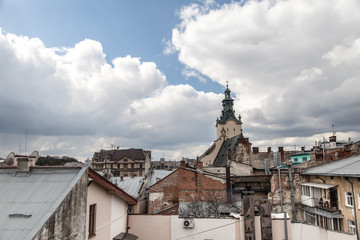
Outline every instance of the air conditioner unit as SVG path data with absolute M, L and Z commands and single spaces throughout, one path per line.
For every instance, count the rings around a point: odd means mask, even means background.
M 183 227 L 186 228 L 193 228 L 194 226 L 194 220 L 192 219 L 184 219 L 183 222 Z

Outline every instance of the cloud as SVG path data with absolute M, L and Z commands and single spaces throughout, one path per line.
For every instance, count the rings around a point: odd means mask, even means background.
M 159 70 L 154 62 L 142 62 L 141 58 L 129 56 L 114 58 L 110 64 L 106 60 L 101 43 L 90 39 L 86 39 L 69 48 L 47 48 L 40 39 L 14 35 L 0 32 L 0 75 L 2 90 L 0 97 L 0 113 L 1 157 L 11 151 L 15 151 L 22 142 L 21 152 L 25 150 L 24 135 L 27 128 L 29 135 L 28 148 L 37 149 L 43 154 L 82 156 L 92 157 L 92 151 L 97 151 L 101 148 L 108 148 L 113 144 L 123 147 L 135 147 L 168 151 L 170 156 L 177 156 L 181 153 L 188 155 L 183 149 L 192 149 L 190 146 L 213 138 L 214 131 L 209 127 L 215 121 L 222 95 L 199 92 L 189 85 L 168 85 L 165 75 Z M 204 119 L 210 119 L 209 123 L 204 125 Z
M 223 85 L 228 81 L 231 89 L 236 95 L 235 107 L 243 115 L 244 131 L 258 140 L 283 139 L 284 137 L 311 136 L 319 132 L 327 132 L 334 123 L 341 132 L 359 132 L 360 107 L 360 78 L 359 58 L 360 54 L 360 6 L 356 0 L 336 1 L 321 0 L 317 1 L 272 1 L 251 1 L 227 4 L 204 10 L 204 6 L 192 4 L 183 8 L 180 14 L 181 23 L 173 29 L 172 42 L 178 53 L 178 58 L 186 67 L 187 71 L 196 71 Z

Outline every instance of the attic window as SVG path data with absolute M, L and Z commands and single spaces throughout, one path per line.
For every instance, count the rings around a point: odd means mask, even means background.
M 9 214 L 9 217 L 12 218 L 29 218 L 33 215 L 29 214 Z

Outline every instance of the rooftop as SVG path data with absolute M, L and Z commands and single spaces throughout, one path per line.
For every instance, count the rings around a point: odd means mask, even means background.
M 55 211 L 69 192 L 85 172 L 87 168 L 75 167 L 32 167 L 29 173 L 16 173 L 16 167 L 0 167 L 0 182 L 1 186 L 0 191 L 0 239 L 25 240 L 32 239 L 42 227 L 48 219 Z
M 360 177 L 360 155 L 356 155 L 356 156 L 349 157 L 344 159 L 324 164 L 320 166 L 315 167 L 304 170 L 305 171 L 301 174 L 308 175 L 338 176 L 353 177 Z

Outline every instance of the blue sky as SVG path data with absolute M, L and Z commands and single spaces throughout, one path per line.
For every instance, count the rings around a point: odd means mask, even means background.
M 156 63 L 161 71 L 165 73 L 170 84 L 188 83 L 181 74 L 183 67 L 175 55 L 163 55 L 164 41 L 170 40 L 172 35 L 172 29 L 180 22 L 178 17 L 182 6 L 185 6 L 193 2 L 200 3 L 200 1 L 182 0 L 168 1 L 164 0 L 152 1 L 143 0 L 139 1 L 121 0 L 97 1 L 93 0 L 87 1 L 47 1 L 43 0 L 29 1 L 8 1 L 4 0 L 0 10 L 0 22 L 4 31 L 21 35 L 40 38 L 47 47 L 69 47 L 87 38 L 101 42 L 108 61 L 120 56 L 130 55 L 134 57 L 140 57 L 144 61 L 152 61 Z M 204 91 L 222 92 L 223 88 L 218 84 L 208 79 L 205 85 L 193 77 L 191 83 L 197 90 Z
M 83 160 L 102 148 L 108 149 L 112 145 L 128 148 L 132 147 L 152 150 L 154 160 L 163 156 L 167 159 L 178 160 L 184 157 L 194 158 L 202 154 L 216 138 L 215 122 L 221 113 L 221 102 L 227 81 L 234 97 L 236 115 L 242 115 L 244 135 L 264 152 L 268 146 L 275 148 L 282 146 L 288 149 L 304 146 L 309 150 L 317 141 L 330 137 L 333 124 L 339 140 L 358 141 L 360 137 L 360 35 L 360 3 L 356 0 L 338 0 L 230 1 L 201 0 L 145 1 L 37 1 L 1 0 L 0 5 L 0 84 L 2 91 L 0 95 L 0 157 L 5 157 L 10 152 L 25 153 L 25 132 L 28 132 L 27 151 L 38 150 L 41 155 L 69 155 Z

